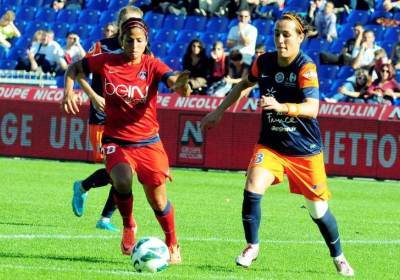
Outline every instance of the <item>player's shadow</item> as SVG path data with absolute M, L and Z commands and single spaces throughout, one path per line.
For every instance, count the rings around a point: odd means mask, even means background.
M 0 222 L 0 225 L 4 225 L 17 226 L 23 226 L 40 227 L 57 227 L 56 225 L 40 224 L 28 223 L 24 223 L 8 222 Z
M 11 258 L 19 258 L 44 260 L 45 259 L 63 261 L 76 261 L 92 263 L 102 263 L 121 264 L 125 264 L 125 262 L 121 261 L 117 261 L 108 259 L 92 257 L 85 256 L 79 257 L 75 257 L 51 255 L 31 255 L 18 253 L 14 253 L 0 252 L 0 257 Z
M 203 264 L 201 265 L 194 265 L 195 268 L 200 270 L 204 270 L 216 272 L 233 272 L 235 271 L 235 267 L 229 268 L 225 266 L 220 266 L 207 264 Z

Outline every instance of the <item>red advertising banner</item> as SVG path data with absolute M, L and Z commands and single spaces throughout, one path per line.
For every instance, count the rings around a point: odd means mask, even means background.
M 258 137 L 260 125 L 260 113 L 255 99 L 242 99 L 227 111 L 218 127 L 203 133 L 199 127 L 201 118 L 208 112 L 218 107 L 223 99 L 200 96 L 184 98 L 174 94 L 158 95 L 157 102 L 161 136 L 172 166 L 178 166 L 240 170 L 245 170 Z M 30 87 L 0 85 L 0 155 L 88 161 L 92 160 L 92 148 L 89 141 L 87 120 L 88 114 L 88 98 L 78 91 L 84 102 L 78 115 L 74 116 L 61 113 L 59 106 L 62 96 L 62 89 L 49 89 Z M 400 115 L 400 107 L 360 104 L 335 103 L 335 104 L 321 103 L 319 118 L 324 146 L 325 161 L 328 174 L 352 177 L 368 177 L 384 179 L 400 179 Z

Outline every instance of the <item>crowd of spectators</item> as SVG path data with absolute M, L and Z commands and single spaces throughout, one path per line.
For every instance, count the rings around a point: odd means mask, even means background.
M 344 83 L 328 92 L 322 92 L 326 102 L 336 102 L 397 103 L 400 91 L 396 79 L 396 70 L 400 70 L 400 34 L 389 50 L 375 40 L 378 30 L 370 28 L 371 24 L 387 27 L 400 26 L 400 16 L 393 16 L 400 13 L 400 1 L 380 0 L 382 13 L 368 21 L 359 22 L 352 21 L 353 25 L 342 26 L 353 10 L 363 10 L 373 14 L 376 7 L 376 0 L 312 0 L 308 3 L 300 3 L 303 8 L 302 14 L 312 27 L 310 34 L 313 40 L 321 40 L 330 44 L 343 41 L 341 51 L 319 51 L 319 57 L 312 56 L 318 65 L 346 67 L 353 70 L 349 72 L 347 77 L 341 77 Z M 215 38 L 212 48 L 210 42 L 205 43 L 199 38 L 193 38 L 186 46 L 186 51 L 180 59 L 182 69 L 191 71 L 190 84 L 195 94 L 200 94 L 221 97 L 225 96 L 233 85 L 239 81 L 247 72 L 256 55 L 258 49 L 262 52 L 273 49 L 265 43 L 265 34 L 259 34 L 259 27 L 253 23 L 260 20 L 273 21 L 285 10 L 285 0 L 221 0 L 213 1 L 207 0 L 139 1 L 131 0 L 128 4 L 137 5 L 145 12 L 168 14 L 179 16 L 227 17 L 232 23 L 223 40 Z M 69 30 L 65 38 L 55 37 L 53 29 L 38 30 L 26 52 L 21 54 L 16 69 L 32 71 L 52 72 L 61 76 L 69 64 L 85 56 L 88 45 L 83 45 L 76 30 Z M 15 13 L 11 10 L 5 12 L 0 19 L 0 47 L 8 51 L 12 48 L 13 38 L 22 36 L 15 24 Z M 80 0 L 52 0 L 47 7 L 57 13 L 67 9 L 85 9 L 88 1 Z M 115 36 L 118 27 L 112 21 L 102 26 L 102 36 L 107 37 Z M 339 36 L 343 33 L 339 28 L 346 28 L 354 34 L 344 40 Z M 382 71 L 382 65 L 386 65 L 391 64 L 389 78 Z M 259 96 L 257 89 L 253 89 L 251 96 Z M 390 89 L 387 90 L 386 79 L 390 80 Z M 369 88 L 378 83 L 373 91 Z M 383 85 L 386 85 L 380 90 L 375 90 Z M 320 75 L 320 80 L 325 77 Z

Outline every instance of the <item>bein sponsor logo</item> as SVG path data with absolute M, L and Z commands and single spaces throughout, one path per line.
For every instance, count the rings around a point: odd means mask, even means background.
M 105 93 L 108 95 L 113 95 L 115 94 L 121 97 L 126 103 L 131 104 L 145 103 L 147 99 L 148 93 L 148 88 L 147 86 L 143 92 L 139 86 L 133 85 L 120 84 L 116 85 L 112 82 L 108 82 L 105 78 Z

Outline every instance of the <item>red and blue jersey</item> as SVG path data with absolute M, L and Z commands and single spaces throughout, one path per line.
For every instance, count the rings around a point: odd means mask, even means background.
M 171 71 L 170 68 L 158 59 L 148 55 L 142 55 L 142 61 L 138 64 L 131 64 L 126 58 L 125 54 L 117 54 L 106 53 L 88 57 L 83 60 L 83 67 L 85 72 L 90 72 L 101 76 L 102 91 L 105 99 L 105 112 L 106 116 L 104 132 L 103 136 L 129 142 L 140 142 L 144 140 L 152 138 L 158 134 L 159 126 L 157 119 L 156 108 L 156 101 L 158 85 L 161 80 L 166 78 Z
M 269 52 L 262 55 L 253 63 L 248 79 L 252 82 L 258 82 L 261 96 L 272 96 L 280 103 L 300 103 L 304 102 L 306 98 L 312 98 L 319 99 L 319 88 L 316 67 L 312 60 L 308 56 L 301 52 L 290 65 L 283 67 L 278 65 L 277 52 Z M 315 118 L 294 117 L 268 110 L 262 110 L 262 126 L 259 137 L 258 143 L 270 148 L 281 154 L 292 156 L 306 156 L 320 153 L 322 149 L 321 135 L 318 122 Z

